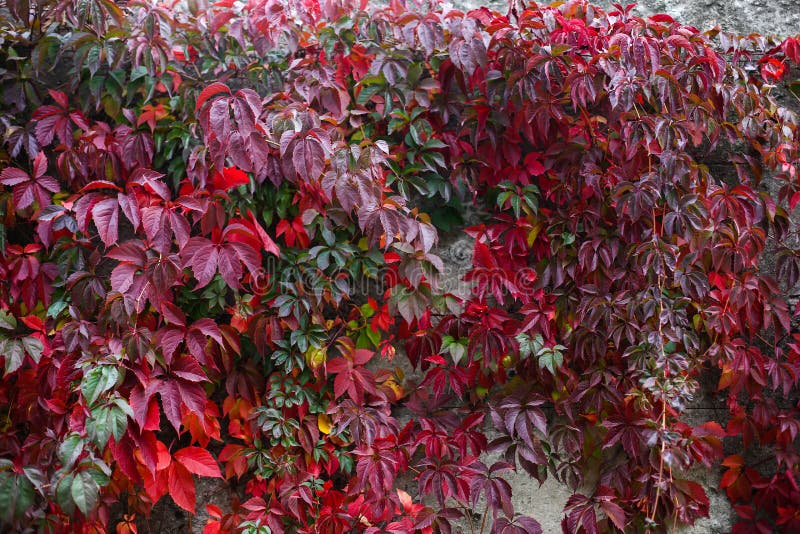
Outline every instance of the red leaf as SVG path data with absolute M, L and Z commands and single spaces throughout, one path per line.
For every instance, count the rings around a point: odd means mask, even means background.
M 184 355 L 177 359 L 170 367 L 170 372 L 186 381 L 196 383 L 209 381 L 205 373 L 197 362 L 192 356 Z
M 215 189 L 227 191 L 241 185 L 245 185 L 250 183 L 250 178 L 245 172 L 235 167 L 230 167 L 223 169 L 222 173 L 215 173 L 213 185 Z
M 175 460 L 184 466 L 190 472 L 200 476 L 222 478 L 218 464 L 211 454 L 206 450 L 200 447 L 190 446 L 177 451 L 173 456 Z
M 158 331 L 155 338 L 155 343 L 160 349 L 167 365 L 171 364 L 176 350 L 184 340 L 185 334 L 183 328 L 167 327 Z
M 258 222 L 252 212 L 248 211 L 248 217 L 258 235 L 261 239 L 265 250 L 279 257 L 280 257 L 280 250 L 276 243 L 274 242 Z
M 119 207 L 118 201 L 112 197 L 101 201 L 94 205 L 91 211 L 93 220 L 97 229 L 98 234 L 106 247 L 110 247 L 116 243 L 118 239 Z
M 132 183 L 136 183 L 141 185 L 151 192 L 159 196 L 164 200 L 171 200 L 171 194 L 166 183 L 161 180 L 165 175 L 154 170 L 150 169 L 138 169 L 133 172 L 129 181 Z
M 221 93 L 225 93 L 231 96 L 231 91 L 224 83 L 216 82 L 211 84 L 207 87 L 201 91 L 201 92 L 198 96 L 196 104 L 196 110 L 200 109 L 206 101 L 212 97 Z
M 66 95 L 61 91 L 51 90 L 47 90 L 53 100 L 63 108 L 68 108 L 68 99 Z
M 132 433 L 137 448 L 136 450 L 139 454 L 144 464 L 151 473 L 155 473 L 158 467 L 159 460 L 158 447 L 160 443 L 155 436 L 154 432 L 150 431 L 144 431 L 140 433 Z
M 297 173 L 303 180 L 309 181 L 317 178 L 321 175 L 324 164 L 325 156 L 323 148 L 317 139 L 310 136 L 308 136 L 295 143 L 292 153 L 292 162 Z
M 318 128 L 303 134 L 287 131 L 281 136 L 280 147 L 282 162 L 287 174 L 296 174 L 301 180 L 308 181 L 317 180 L 321 177 L 326 158 L 326 153 L 323 140 L 328 134 Z
M 30 176 L 20 169 L 8 167 L 0 171 L 0 183 L 13 187 L 12 198 L 16 209 L 23 209 L 32 205 L 34 201 L 38 202 L 40 209 L 47 207 L 50 203 L 50 193 L 60 192 L 60 185 L 54 178 L 44 175 L 47 165 L 47 161 L 43 152 L 39 152 L 34 161 L 34 175 Z
M 121 192 L 124 190 L 112 182 L 104 180 L 96 180 L 91 182 L 85 186 L 80 190 L 80 193 L 85 193 L 97 190 L 108 189 L 112 189 Z
M 29 175 L 21 169 L 9 167 L 5 167 L 0 173 L 0 183 L 7 186 L 13 186 L 30 180 Z
M 615 503 L 607 501 L 600 501 L 600 508 L 605 512 L 607 516 L 614 524 L 619 529 L 624 532 L 626 525 L 626 515 L 623 509 Z
M 771 82 L 780 80 L 784 75 L 786 71 L 786 67 L 785 63 L 773 57 L 766 57 L 761 60 L 760 72 L 765 81 Z
M 195 278 L 198 282 L 196 289 L 206 286 L 212 279 L 217 269 L 218 257 L 217 247 L 208 239 L 201 237 L 192 237 L 186 244 L 181 251 L 181 257 L 185 265 L 191 268 Z
M 180 432 L 181 420 L 181 410 L 180 412 L 181 396 L 176 381 L 172 380 L 166 380 L 161 383 L 158 391 L 161 398 L 163 410 L 168 420 L 172 425 L 176 431 Z
M 150 429 L 155 418 L 156 430 L 158 427 L 158 409 L 153 397 L 155 388 L 138 385 L 131 390 L 129 399 L 134 415 L 134 420 L 141 429 Z M 155 405 L 155 417 L 154 419 L 151 407 Z M 156 385 L 161 381 L 155 380 Z
M 73 146 L 73 123 L 85 131 L 89 128 L 87 121 L 80 111 L 70 112 L 68 108 L 68 100 L 64 92 L 49 90 L 50 95 L 59 106 L 46 105 L 39 108 L 34 112 L 32 118 L 37 121 L 35 131 L 37 139 L 42 146 L 50 144 L 56 135 L 62 145 Z
M 186 325 L 186 317 L 183 311 L 171 302 L 166 302 L 162 305 L 161 312 L 168 323 L 183 327 Z
M 740 469 L 744 464 L 744 460 L 742 456 L 737 454 L 735 454 L 727 457 L 723 460 L 722 465 L 729 468 Z
M 784 53 L 787 58 L 796 64 L 800 64 L 800 39 L 793 37 L 788 37 L 780 46 L 780 47 Z
M 196 493 L 194 480 L 189 470 L 180 463 L 174 462 L 170 466 L 168 473 L 168 485 L 170 495 L 176 504 L 185 510 L 193 514 L 195 509 L 196 497 Z
M 666 14 L 655 14 L 651 16 L 650 15 L 649 19 L 655 22 L 665 23 L 670 24 L 674 23 L 674 19 L 670 16 Z

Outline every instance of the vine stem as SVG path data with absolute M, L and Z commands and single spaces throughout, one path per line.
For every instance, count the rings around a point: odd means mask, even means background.
M 666 429 L 666 404 L 663 397 L 663 392 L 662 395 L 662 413 L 660 429 L 662 434 L 660 451 L 658 481 L 656 490 L 656 494 L 653 505 L 653 509 L 650 518 L 651 522 L 655 522 L 655 517 L 658 507 L 660 497 L 661 487 L 663 483 L 664 461 L 665 441 L 663 437 L 663 434 Z M 650 532 L 649 527 L 647 532 Z
M 662 381 L 661 388 L 661 401 L 662 405 L 660 427 L 661 438 L 658 479 L 655 498 L 653 503 L 653 507 L 650 517 L 650 521 L 654 523 L 660 497 L 661 487 L 663 483 L 664 463 L 664 454 L 666 446 L 666 442 L 664 436 L 667 426 L 666 419 L 667 412 L 666 395 L 666 383 Z M 662 271 L 658 276 L 657 284 L 658 298 L 658 304 L 657 325 L 659 337 L 659 347 L 661 359 L 663 363 L 666 376 L 668 378 L 668 367 L 666 363 L 666 356 L 664 346 L 664 340 L 662 324 L 663 306 L 663 294 L 664 274 Z M 658 240 L 656 213 L 654 208 L 652 213 L 653 233 L 653 240 L 656 245 Z
M 467 507 L 459 502 L 458 501 L 458 505 L 460 506 L 469 522 L 470 533 L 472 534 L 476 534 L 475 531 L 474 523 L 472 515 Z
M 482 520 L 480 530 L 480 534 L 483 534 L 486 522 L 487 516 L 488 516 L 489 502 L 487 498 L 486 506 L 485 506 Z

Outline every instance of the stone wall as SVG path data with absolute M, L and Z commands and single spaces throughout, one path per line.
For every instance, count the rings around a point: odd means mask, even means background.
M 642 15 L 650 15 L 656 13 L 667 13 L 683 24 L 692 25 L 701 30 L 706 30 L 718 25 L 725 31 L 742 34 L 758 33 L 763 35 L 790 36 L 800 34 L 800 0 L 639 0 L 635 11 Z M 507 11 L 508 1 L 451 0 L 452 5 L 460 9 L 468 9 L 485 5 L 502 12 Z M 634 0 L 621 0 L 614 2 L 607 0 L 595 0 L 596 5 L 609 9 L 612 3 L 628 4 Z M 550 2 L 539 2 L 541 6 Z

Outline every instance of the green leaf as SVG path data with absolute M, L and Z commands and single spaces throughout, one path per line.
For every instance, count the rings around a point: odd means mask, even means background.
M 16 517 L 21 517 L 34 503 L 35 492 L 33 484 L 25 478 L 11 472 L 5 471 L 0 473 L 0 520 L 4 523 L 9 523 Z
M 102 406 L 92 410 L 91 415 L 86 422 L 86 427 L 87 433 L 91 441 L 97 445 L 101 449 L 105 448 L 111 435 L 111 421 L 109 408 Z
M 539 354 L 545 344 L 541 334 L 535 334 L 532 338 L 524 333 L 520 333 L 515 338 L 519 344 L 520 350 L 520 357 L 523 359 L 528 357 L 533 354 Z
M 16 489 L 13 474 L 7 471 L 0 471 L 0 521 L 3 523 L 10 523 L 13 518 L 14 506 L 14 501 Z
M 97 482 L 88 471 L 81 471 L 75 474 L 70 489 L 70 493 L 75 504 L 82 513 L 86 514 L 94 508 L 99 496 L 99 487 Z
M 371 327 L 365 328 L 366 335 L 371 342 L 373 346 L 377 347 L 380 343 L 381 339 L 381 335 L 379 331 L 373 330 Z
M 56 501 L 63 511 L 70 515 L 74 510 L 75 503 L 71 494 L 71 488 L 75 478 L 74 473 L 67 473 L 58 483 L 56 489 Z
M 449 146 L 439 139 L 435 138 L 430 138 L 423 146 L 423 148 L 428 149 L 445 149 Z
M 423 71 L 423 66 L 420 62 L 416 62 L 409 65 L 406 76 L 406 79 L 410 87 L 415 87 Z
M 520 197 L 516 195 L 515 195 L 513 196 L 512 196 L 510 201 L 512 209 L 516 218 L 519 218 L 520 210 Z
M 119 441 L 123 436 L 127 428 L 128 421 L 128 417 L 124 411 L 118 406 L 112 406 L 107 417 L 107 422 L 116 441 Z
M 796 81 L 787 83 L 787 88 L 789 92 L 798 97 L 800 97 L 800 80 Z
M 68 436 L 60 445 L 58 449 L 57 456 L 63 467 L 67 469 L 71 468 L 80 456 L 83 451 L 84 445 L 84 440 L 77 434 L 73 433 Z
M 466 352 L 466 348 L 463 344 L 456 343 L 449 346 L 449 351 L 454 362 L 457 366 L 461 360 L 464 356 Z
M 24 467 L 23 470 L 25 476 L 31 483 L 37 492 L 44 495 L 44 486 L 47 481 L 44 474 L 40 469 L 33 467 Z
M 3 340 L 0 340 L 0 353 L 5 357 L 5 371 L 6 375 L 15 372 L 22 364 L 25 352 L 22 344 L 19 340 L 13 339 L 7 339 Z
M 68 304 L 65 300 L 59 300 L 51 303 L 51 304 L 48 308 L 47 317 L 54 318 L 58 317 L 59 314 L 67 308 Z
M 133 410 L 130 405 L 125 399 L 120 398 L 116 398 L 112 401 L 129 418 L 134 419 L 134 414 Z
M 394 305 L 402 317 L 409 323 L 416 317 L 421 317 L 427 309 L 429 305 L 428 298 L 418 290 L 402 288 L 399 291 L 393 292 L 390 303 Z
M 374 96 L 382 90 L 383 86 L 380 84 L 373 84 L 364 86 L 364 83 L 365 78 L 361 80 L 361 85 L 365 87 L 363 87 L 360 91 L 357 98 L 357 104 L 362 106 L 369 102 L 372 98 Z M 380 81 L 383 82 L 383 77 L 371 77 L 374 78 L 379 78 Z
M 420 127 L 417 123 L 413 123 L 410 127 L 409 131 L 411 138 L 413 141 L 414 145 L 419 146 L 423 145 L 422 135 L 421 137 Z
M 18 476 L 16 477 L 16 499 L 15 514 L 19 517 L 23 516 L 28 509 L 34 504 L 35 493 L 33 484 L 25 478 Z
M 37 363 L 40 361 L 44 348 L 43 344 L 39 339 L 32 336 L 22 337 L 21 341 L 26 353 Z
M 563 351 L 566 348 L 557 344 L 556 346 L 543 348 L 538 354 L 538 365 L 540 369 L 547 369 L 551 374 L 555 374 L 556 369 L 560 368 L 563 363 Z
M 81 386 L 81 390 L 88 405 L 92 405 L 98 399 L 100 395 L 112 388 L 116 383 L 119 377 L 119 372 L 114 366 L 104 365 L 89 370 L 84 377 Z
M 111 470 L 102 460 L 96 459 L 91 465 L 93 466 L 86 471 L 96 483 L 100 487 L 106 486 L 110 482 Z
M 17 322 L 16 318 L 5 310 L 0 309 L 0 328 L 10 330 L 14 330 L 17 326 Z

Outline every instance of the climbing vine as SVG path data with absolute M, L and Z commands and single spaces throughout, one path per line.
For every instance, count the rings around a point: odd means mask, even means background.
M 505 14 L 483 8 L 467 12 L 393 2 L 382 8 L 346 0 L 223 0 L 211 3 L 83 0 L 72 2 L 10 0 L 0 15 L 0 362 L 0 525 L 52 532 L 136 532 L 162 498 L 197 513 L 196 476 L 226 480 L 231 501 L 207 506 L 205 532 L 542 532 L 538 522 L 517 512 L 506 475 L 516 470 L 541 482 L 552 476 L 572 489 L 562 525 L 565 532 L 660 532 L 708 515 L 709 497 L 688 471 L 696 466 L 724 468 L 721 484 L 738 513 L 737 533 L 800 530 L 798 467 L 800 342 L 787 296 L 800 279 L 800 250 L 790 214 L 799 200 L 800 130 L 795 103 L 799 41 L 699 32 L 663 14 L 641 19 L 630 6 L 605 11 L 583 1 L 511 9 Z M 438 240 L 465 232 L 474 243 L 472 266 L 453 291 L 441 279 L 447 267 L 436 253 Z M 730 412 L 725 421 L 695 423 L 686 411 L 701 396 L 720 398 Z M 778 260 L 772 272 L 761 264 L 768 247 Z

